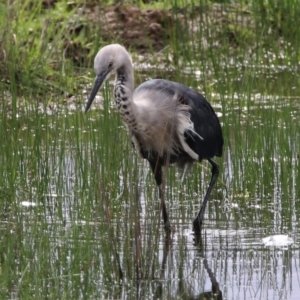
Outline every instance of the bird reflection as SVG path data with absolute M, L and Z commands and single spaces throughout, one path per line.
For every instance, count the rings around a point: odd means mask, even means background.
M 185 284 L 185 280 L 180 279 L 179 286 L 179 290 L 181 299 L 188 300 L 203 300 L 207 299 L 214 300 L 222 300 L 223 298 L 222 292 L 220 289 L 219 284 L 214 274 L 211 269 L 207 260 L 204 256 L 203 251 L 203 241 L 201 235 L 195 235 L 195 245 L 199 254 L 202 259 L 202 263 L 210 280 L 212 289 L 209 291 L 205 291 L 199 294 L 194 295 L 193 291 L 193 287 L 189 285 Z M 172 240 L 169 235 L 166 235 L 163 252 L 163 257 L 161 265 L 160 281 L 156 289 L 154 299 L 161 299 L 164 294 L 163 286 L 163 282 L 165 282 L 165 274 L 167 259 L 170 252 L 170 249 L 172 245 Z M 177 299 L 178 294 L 175 298 Z

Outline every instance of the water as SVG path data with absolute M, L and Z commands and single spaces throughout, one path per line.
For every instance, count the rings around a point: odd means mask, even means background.
M 171 240 L 166 240 L 160 216 L 157 190 L 147 163 L 137 158 L 118 115 L 108 102 L 110 88 L 104 92 L 104 109 L 83 115 L 79 106 L 76 110 L 53 114 L 28 112 L 16 118 L 3 117 L 1 123 L 2 146 L 1 161 L 1 200 L 0 293 L 2 299 L 42 298 L 59 299 L 202 299 L 210 296 L 213 288 L 225 299 L 298 299 L 300 294 L 299 217 L 299 100 L 297 88 L 290 90 L 287 84 L 294 74 L 288 71 L 284 77 L 287 92 L 283 93 L 282 85 L 274 95 L 271 90 L 280 76 L 274 76 L 265 93 L 257 93 L 263 85 L 264 75 L 252 85 L 253 93 L 224 92 L 224 82 L 217 83 L 216 90 L 206 93 L 220 117 L 224 133 L 225 144 L 223 158 L 215 160 L 220 164 L 221 173 L 211 196 L 206 213 L 202 238 L 196 242 L 192 230 L 192 221 L 197 213 L 210 178 L 210 165 L 205 163 L 194 167 L 184 182 L 180 184 L 180 174 L 173 168 L 167 171 L 166 195 L 173 231 Z M 265 245 L 263 238 L 281 234 L 284 240 L 274 245 Z M 237 85 L 237 69 L 231 76 L 227 81 Z

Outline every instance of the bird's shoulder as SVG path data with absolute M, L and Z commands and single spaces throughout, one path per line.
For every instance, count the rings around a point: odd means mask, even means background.
M 163 79 L 153 79 L 144 82 L 135 89 L 134 93 L 134 97 L 147 94 L 146 95 L 153 98 L 161 97 L 162 95 L 170 100 L 179 102 L 182 104 L 192 106 L 205 106 L 210 107 L 210 105 L 207 101 L 204 96 L 193 89 L 183 84 Z
M 178 108 L 184 111 L 188 108 L 192 122 L 196 122 L 196 120 L 200 120 L 204 123 L 213 123 L 216 127 L 220 126 L 217 116 L 211 105 L 204 96 L 193 89 L 180 83 L 175 82 L 162 79 L 153 79 L 143 83 L 134 91 L 133 100 L 143 107 L 147 107 L 146 113 L 150 115 L 159 115 L 160 112 L 172 112 Z

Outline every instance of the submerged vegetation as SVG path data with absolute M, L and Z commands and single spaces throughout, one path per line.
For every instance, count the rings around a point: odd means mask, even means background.
M 299 53 L 300 26 L 297 26 L 300 7 L 299 0 L 217 1 L 200 0 L 60 1 L 9 0 L 0 2 L 0 238 L 0 299 L 202 299 L 217 294 L 229 299 L 298 299 L 300 258 L 299 246 L 300 198 L 299 146 L 300 110 Z M 156 185 L 146 163 L 138 158 L 131 145 L 123 125 L 111 102 L 111 88 L 104 88 L 96 110 L 84 115 L 82 110 L 93 79 L 93 59 L 99 48 L 113 42 L 124 44 L 133 55 L 136 85 L 150 78 L 163 78 L 181 82 L 203 93 L 218 113 L 224 133 L 224 156 L 217 160 L 221 167 L 219 179 L 211 197 L 205 219 L 203 240 L 195 244 L 191 226 L 210 178 L 209 167 L 205 164 L 195 166 L 183 183 L 173 167 L 167 170 L 166 197 L 174 232 L 171 240 L 165 239 L 161 224 Z M 266 247 L 261 243 L 262 238 L 274 235 L 289 235 L 295 243 L 279 249 Z

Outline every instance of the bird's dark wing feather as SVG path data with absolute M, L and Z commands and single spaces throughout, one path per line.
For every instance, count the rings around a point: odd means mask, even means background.
M 186 141 L 191 148 L 200 156 L 200 160 L 203 159 L 211 158 L 214 156 L 222 156 L 223 141 L 222 132 L 219 120 L 216 114 L 210 105 L 203 96 L 197 93 L 194 96 L 192 92 L 189 97 L 189 104 L 190 108 L 191 120 L 194 124 L 194 130 L 204 139 L 199 139 L 197 140 L 193 139 L 189 136 Z

